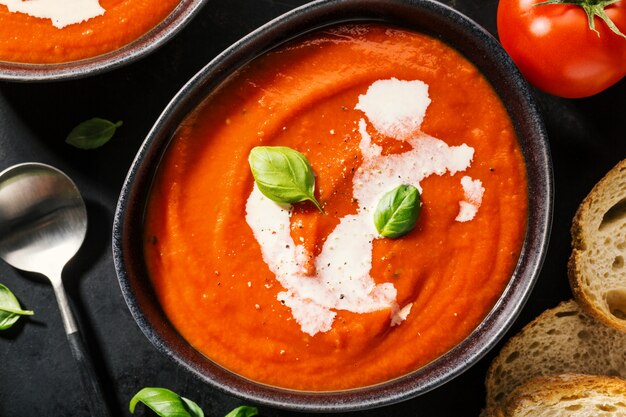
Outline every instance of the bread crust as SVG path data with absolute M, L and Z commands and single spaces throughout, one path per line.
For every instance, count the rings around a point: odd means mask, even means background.
M 561 374 L 533 378 L 514 390 L 503 407 L 491 415 L 506 417 L 526 416 L 537 414 L 532 410 L 541 410 L 542 415 L 565 415 L 574 417 L 588 415 L 589 409 L 595 410 L 595 413 L 610 416 L 624 416 L 626 412 L 626 380 L 616 377 L 576 374 Z
M 572 252 L 568 262 L 568 277 L 574 297 L 585 311 L 603 323 L 622 332 L 626 332 L 626 320 L 616 317 L 611 311 L 606 298 L 606 294 L 594 294 L 588 283 L 592 282 L 596 285 L 602 285 L 603 276 L 590 273 L 589 263 L 593 255 L 589 253 L 590 248 L 601 244 L 592 240 L 600 238 L 597 230 L 600 219 L 598 219 L 598 212 L 606 213 L 611 207 L 601 207 L 609 197 L 611 201 L 618 202 L 626 198 L 626 191 L 623 185 L 626 181 L 626 160 L 623 160 L 607 173 L 593 188 L 580 205 L 573 220 L 571 229 L 572 243 Z M 626 295 L 626 274 L 622 285 Z M 605 270 L 611 267 L 610 265 L 602 265 Z

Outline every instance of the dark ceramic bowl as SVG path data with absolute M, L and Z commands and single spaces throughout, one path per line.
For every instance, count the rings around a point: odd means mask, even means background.
M 152 52 L 165 43 L 181 30 L 203 6 L 206 0 L 181 0 L 174 10 L 162 21 L 147 33 L 130 43 L 114 51 L 90 58 L 62 63 L 40 64 L 31 64 L 0 61 L 0 80 L 28 82 L 41 81 L 51 81 L 81 78 L 111 70 L 135 61 Z
M 472 21 L 450 8 L 429 0 L 324 0 L 311 3 L 284 15 L 253 32 L 223 52 L 188 82 L 166 108 L 144 142 L 130 170 L 119 199 L 113 230 L 113 249 L 116 268 L 123 295 L 139 327 L 160 351 L 208 384 L 225 392 L 256 403 L 285 408 L 310 411 L 346 411 L 376 407 L 408 399 L 431 390 L 457 376 L 474 364 L 493 347 L 511 325 L 524 305 L 537 278 L 547 247 L 551 222 L 553 192 L 551 163 L 545 131 L 527 85 L 508 56 L 493 37 Z M 253 382 L 228 371 L 212 362 L 188 344 L 171 325 L 161 309 L 153 291 L 144 263 L 142 244 L 142 228 L 144 208 L 155 172 L 173 134 L 185 116 L 213 89 L 235 70 L 269 49 L 311 30 L 345 21 L 380 21 L 433 35 L 459 50 L 483 72 L 500 96 L 514 123 L 527 165 L 529 206 L 527 232 L 519 261 L 507 287 L 494 307 L 478 327 L 460 344 L 433 362 L 411 373 L 388 382 L 368 387 L 338 392 L 303 392 L 281 389 Z

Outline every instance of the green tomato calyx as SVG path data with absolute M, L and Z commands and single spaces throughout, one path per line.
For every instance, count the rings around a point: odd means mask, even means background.
M 620 0 L 548 0 L 535 4 L 535 6 L 549 5 L 554 4 L 572 5 L 581 7 L 587 15 L 589 28 L 599 36 L 601 36 L 595 26 L 595 18 L 596 16 L 602 20 L 609 28 L 612 32 L 625 39 L 626 37 L 609 17 L 606 13 L 605 8 L 614 3 L 618 2 Z

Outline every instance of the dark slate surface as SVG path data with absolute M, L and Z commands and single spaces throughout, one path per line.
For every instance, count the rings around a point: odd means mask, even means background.
M 130 416 L 127 402 L 143 386 L 165 386 L 199 403 L 209 417 L 222 416 L 243 402 L 204 385 L 160 354 L 145 338 L 130 316 L 119 289 L 111 255 L 111 229 L 116 200 L 127 170 L 140 144 L 158 115 L 178 89 L 201 67 L 230 44 L 274 17 L 306 2 L 302 0 L 209 0 L 203 10 L 173 41 L 141 61 L 106 74 L 81 80 L 52 83 L 26 84 L 0 82 L 0 170 L 18 162 L 37 161 L 55 165 L 73 178 L 86 199 L 90 225 L 86 243 L 66 271 L 67 288 L 82 323 L 115 416 Z M 566 275 L 566 265 L 570 250 L 569 225 L 578 205 L 597 180 L 626 154 L 626 81 L 589 99 L 568 100 L 535 93 L 549 132 L 555 175 L 555 214 L 551 242 L 543 271 L 527 305 L 509 333 L 513 334 L 540 312 L 571 296 Z M 77 372 L 64 334 L 51 287 L 36 277 L 23 275 L 0 262 L 0 281 L 13 290 L 25 307 L 37 311 L 35 316 L 0 334 L 0 417 L 88 416 Z M 458 378 L 427 394 L 406 402 L 357 414 L 365 416 L 477 416 L 484 402 L 483 378 L 496 349 Z M 100 149 L 87 152 L 74 149 L 63 143 L 67 132 L 79 122 L 95 116 L 124 121 L 124 125 L 111 143 Z M 495 35 L 496 0 L 446 0 L 447 4 L 464 13 Z M 260 407 L 264 416 L 289 416 L 297 413 Z M 148 415 L 141 408 L 136 415 Z

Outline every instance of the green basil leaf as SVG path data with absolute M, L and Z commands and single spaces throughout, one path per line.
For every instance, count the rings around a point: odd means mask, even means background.
M 66 143 L 83 150 L 94 149 L 100 147 L 109 141 L 113 136 L 115 132 L 124 122 L 120 121 L 113 123 L 107 120 L 99 118 L 93 118 L 81 123 L 72 130 L 66 139 Z
M 142 403 L 148 407 L 158 415 L 162 417 L 204 417 L 204 413 L 196 403 L 179 395 L 172 391 L 164 388 L 146 387 L 141 390 L 130 400 L 129 409 L 132 414 L 138 402 Z
M 253 176 L 260 191 L 267 197 L 276 202 L 289 204 L 309 200 L 323 213 L 323 209 L 314 196 L 315 184 L 315 178 L 311 167 L 305 156 L 299 152 L 287 147 L 278 146 L 274 147 L 264 146 L 253 147 L 250 153 L 248 159 Z
M 418 218 L 420 209 L 420 194 L 416 187 L 411 185 L 403 184 L 384 194 L 381 198 L 374 214 L 374 223 L 379 234 L 385 237 L 392 238 L 396 238 L 404 235 L 408 233 L 414 228 Z
M 253 407 L 245 406 L 240 406 L 228 413 L 225 417 L 250 417 L 257 416 L 258 412 L 257 408 Z
M 5 330 L 9 328 L 18 320 L 20 316 L 29 315 L 33 315 L 35 312 L 28 310 L 22 310 L 18 300 L 12 292 L 4 285 L 0 284 L 0 330 Z
M 188 410 L 191 417 L 204 417 L 204 413 L 202 409 L 195 402 L 184 397 L 180 397 L 181 399 L 184 403 Z

